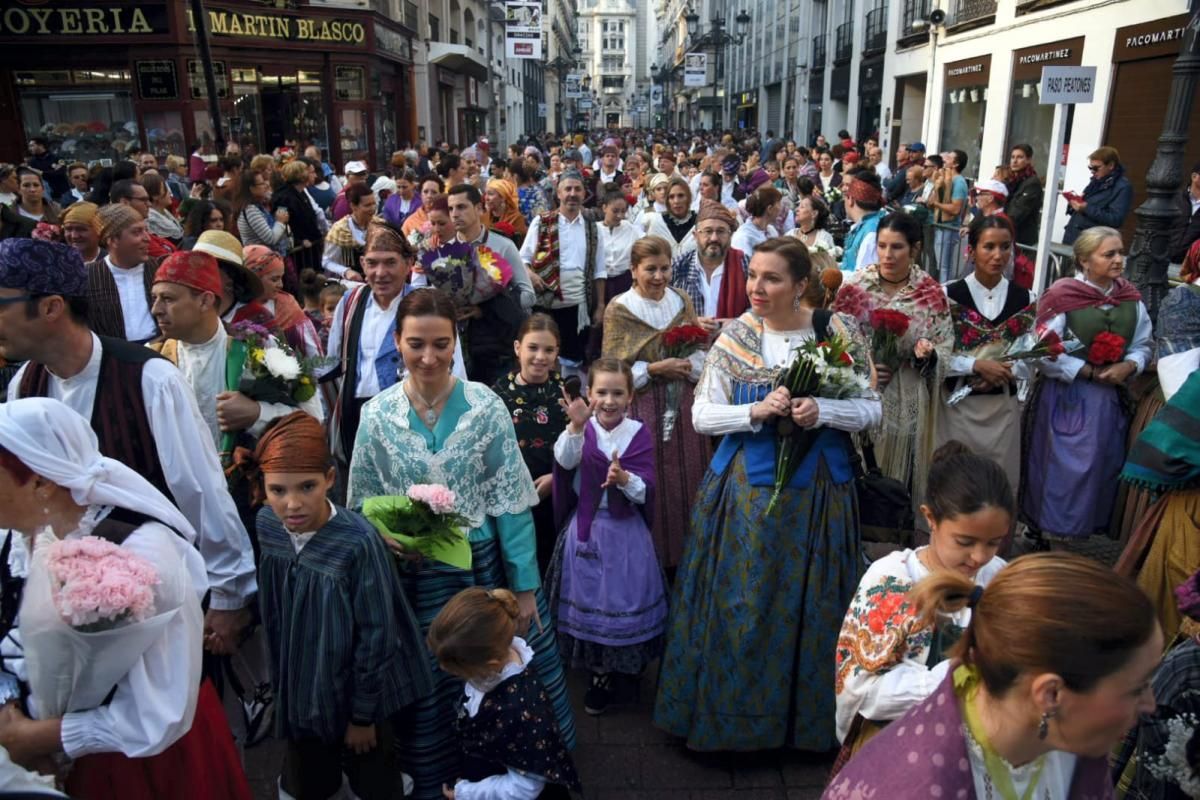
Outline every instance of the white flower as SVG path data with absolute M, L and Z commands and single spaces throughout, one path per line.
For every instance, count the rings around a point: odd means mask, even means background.
M 271 375 L 284 380 L 294 380 L 300 378 L 301 368 L 299 362 L 294 356 L 279 348 L 269 348 L 264 351 L 263 361 L 266 368 Z
M 1147 759 L 1146 766 L 1150 773 L 1161 780 L 1173 782 L 1189 797 L 1200 797 L 1200 774 L 1187 762 L 1187 744 L 1195 733 L 1199 723 L 1196 715 L 1185 712 L 1167 722 L 1168 740 L 1165 750 L 1160 756 Z

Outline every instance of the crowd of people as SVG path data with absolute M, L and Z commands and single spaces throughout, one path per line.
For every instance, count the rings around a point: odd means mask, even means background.
M 719 134 L 629 130 L 535 138 L 493 156 L 490 142 L 401 149 L 381 172 L 356 153 L 337 175 L 316 147 L 158 158 L 149 152 L 100 170 L 58 163 L 38 139 L 25 166 L 0 166 L 0 353 L 8 397 L 0 411 L 0 634 L 0 784 L 79 797 L 250 798 L 241 755 L 267 735 L 285 741 L 280 798 L 553 798 L 580 790 L 567 671 L 586 676 L 583 712 L 599 717 L 634 700 L 643 675 L 657 665 L 653 722 L 697 751 L 837 750 L 826 797 L 1016 797 L 1198 796 L 1200 620 L 1200 376 L 1200 164 L 1180 198 L 1180 280 L 1152 318 L 1124 271 L 1121 231 L 1133 193 L 1112 147 L 1091 154 L 1093 181 L 1069 206 L 1074 274 L 1035 287 L 1032 265 L 1044 192 L 1028 144 L 1013 145 L 1009 163 L 968 182 L 966 153 L 905 142 L 890 169 L 876 140 L 798 143 L 755 131 Z M 1099 533 L 1126 545 L 1115 570 L 1064 551 L 1070 544 Z M 83 578 L 110 593 L 85 609 Z

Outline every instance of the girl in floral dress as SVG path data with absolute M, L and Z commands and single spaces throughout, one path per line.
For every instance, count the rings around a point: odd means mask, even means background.
M 947 673 L 950 663 L 945 654 L 969 622 L 971 609 L 963 608 L 932 626 L 923 623 L 908 597 L 909 589 L 936 570 L 951 570 L 962 574 L 984 587 L 1007 562 L 996 555 L 1015 517 L 1014 492 L 1003 470 L 996 462 L 972 453 L 960 442 L 948 442 L 937 451 L 929 476 L 927 502 L 920 507 L 932 532 L 928 546 L 891 552 L 873 563 L 861 581 L 843 623 L 837 647 L 836 712 L 837 733 L 843 747 L 834 772 L 882 727 L 931 694 Z

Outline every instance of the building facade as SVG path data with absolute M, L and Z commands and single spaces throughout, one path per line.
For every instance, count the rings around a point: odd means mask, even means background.
M 634 0 L 579 0 L 577 20 L 577 35 L 582 53 L 584 89 L 590 94 L 590 127 L 628 127 L 633 125 L 638 84 L 637 10 Z

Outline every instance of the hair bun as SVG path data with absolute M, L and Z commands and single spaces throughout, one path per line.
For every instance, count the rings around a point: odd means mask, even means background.
M 966 455 L 970 455 L 972 452 L 968 446 L 961 441 L 951 439 L 938 448 L 932 456 L 931 465 L 948 461 L 954 458 Z
M 506 589 L 498 588 L 489 590 L 488 593 L 489 598 L 497 602 L 508 616 L 514 620 L 518 619 L 520 615 L 520 608 L 515 594 Z

